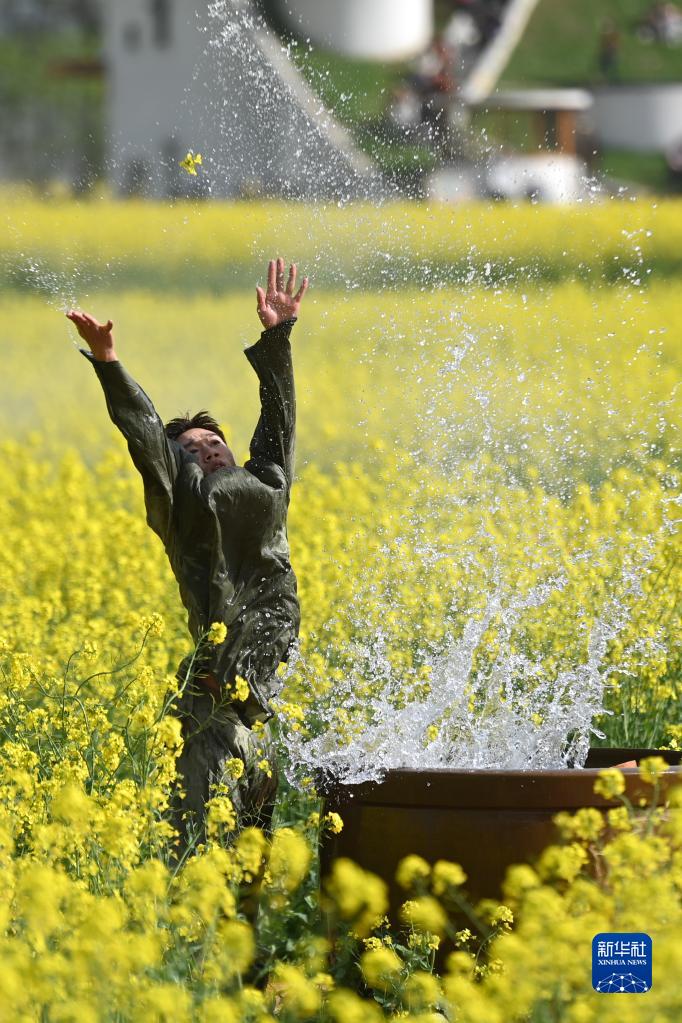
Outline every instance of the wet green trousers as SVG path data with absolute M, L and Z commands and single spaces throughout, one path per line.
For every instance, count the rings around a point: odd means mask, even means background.
M 236 832 L 247 826 L 256 826 L 270 832 L 277 788 L 276 759 L 269 722 L 262 731 L 255 732 L 242 722 L 233 704 L 217 701 L 211 693 L 191 684 L 170 709 L 181 720 L 184 746 L 176 762 L 177 779 L 171 802 L 171 817 L 181 837 L 180 855 L 206 839 L 206 802 L 219 792 L 230 796 L 237 819 Z M 243 771 L 238 779 L 227 762 L 235 759 L 242 761 Z

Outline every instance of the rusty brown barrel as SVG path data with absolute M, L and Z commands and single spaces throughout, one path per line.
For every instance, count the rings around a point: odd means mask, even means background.
M 660 786 L 661 800 L 673 784 L 682 782 L 681 752 L 663 750 L 593 748 L 584 768 L 557 770 L 389 770 L 382 781 L 347 786 L 325 782 L 320 787 L 325 795 L 325 810 L 339 812 L 345 824 L 340 834 L 326 838 L 321 850 L 321 872 L 324 877 L 336 857 L 348 857 L 385 879 L 391 888 L 393 906 L 399 897 L 393 880 L 398 862 L 408 854 L 416 853 L 432 863 L 441 858 L 459 863 L 469 877 L 465 889 L 471 898 L 499 897 L 506 869 L 513 863 L 528 863 L 558 837 L 552 818 L 560 810 L 572 812 L 582 807 L 596 807 L 605 810 L 617 804 L 594 794 L 593 788 L 600 769 L 653 755 L 662 756 L 674 769 L 663 776 Z M 626 795 L 636 807 L 640 798 L 652 799 L 652 787 L 641 782 L 636 768 L 625 768 Z

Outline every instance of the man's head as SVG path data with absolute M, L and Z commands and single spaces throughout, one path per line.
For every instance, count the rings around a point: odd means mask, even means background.
M 215 420 L 204 410 L 191 417 L 188 413 L 184 416 L 172 420 L 165 425 L 165 432 L 168 437 L 177 441 L 185 450 L 194 455 L 205 474 L 209 474 L 221 468 L 237 466 L 233 454 L 227 444 L 223 433 Z

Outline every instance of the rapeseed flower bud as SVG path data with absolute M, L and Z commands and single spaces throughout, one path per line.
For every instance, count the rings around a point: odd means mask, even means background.
M 588 861 L 588 854 L 580 844 L 574 842 L 566 846 L 550 846 L 544 850 L 538 862 L 537 870 L 542 879 L 558 879 L 571 882 L 576 878 Z
M 94 806 L 91 800 L 79 785 L 67 784 L 60 789 L 53 797 L 51 806 L 53 817 L 73 827 L 86 829 L 92 818 Z
M 191 176 L 197 176 L 197 166 L 201 166 L 203 162 L 202 154 L 199 153 L 195 154 L 191 151 L 189 151 L 183 160 L 179 161 L 179 166 Z
M 443 860 L 438 860 L 433 867 L 432 880 L 432 889 L 435 895 L 440 896 L 444 895 L 449 891 L 453 889 L 458 888 L 466 882 L 467 876 L 459 864 Z
M 257 1018 L 260 1020 L 261 1016 L 265 1017 L 266 1001 L 264 993 L 259 989 L 249 986 L 244 986 L 239 993 L 239 999 L 240 1005 L 245 1014 L 258 1014 Z
M 249 698 L 250 690 L 248 682 L 242 676 L 236 675 L 234 683 L 230 689 L 230 696 L 238 702 L 244 702 Z
M 386 884 L 377 876 L 365 871 L 348 858 L 338 858 L 333 862 L 331 875 L 326 879 L 324 886 L 327 898 L 327 908 L 335 910 L 342 920 L 352 924 L 354 931 L 361 937 L 366 936 L 380 920 L 388 907 L 388 889 Z
M 247 827 L 242 830 L 236 842 L 235 849 L 237 860 L 243 872 L 244 878 L 247 882 L 251 882 L 259 874 L 262 869 L 268 844 L 262 831 L 254 827 Z
M 609 828 L 614 832 L 623 831 L 628 831 L 632 829 L 632 822 L 628 808 L 624 806 L 620 806 L 607 810 L 607 820 Z
M 272 886 L 281 888 L 288 892 L 292 892 L 297 888 L 308 873 L 312 857 L 312 851 L 308 843 L 302 835 L 291 828 L 280 828 L 275 833 L 272 842 L 268 864 L 269 871 L 272 879 Z
M 210 627 L 207 634 L 207 641 L 213 645 L 219 645 L 224 642 L 227 636 L 227 627 L 224 622 L 213 622 Z
M 152 636 L 158 636 L 162 635 L 165 629 L 165 623 L 163 617 L 156 612 L 149 615 L 141 617 L 139 621 L 139 630 L 145 632 Z
M 157 717 L 157 713 L 152 705 L 145 702 L 142 706 L 136 709 L 129 719 L 130 728 L 132 732 L 139 732 L 144 731 L 152 727 Z
M 415 888 L 419 888 L 427 884 L 431 875 L 431 867 L 422 857 L 415 855 L 409 855 L 401 860 L 396 871 L 396 881 L 403 889 L 408 890 Z
M 218 795 L 207 801 L 206 831 L 209 838 L 216 841 L 227 832 L 234 830 L 237 824 L 237 819 L 233 803 L 227 795 Z
M 224 762 L 223 769 L 226 776 L 233 780 L 237 780 L 243 776 L 245 768 L 244 763 L 240 758 L 229 758 Z
M 167 868 L 158 860 L 152 859 L 141 864 L 129 873 L 125 886 L 127 894 L 139 895 L 149 900 L 162 899 L 166 896 L 169 880 L 169 874 Z
M 606 799 L 613 799 L 622 794 L 625 790 L 625 779 L 623 773 L 616 768 L 607 768 L 599 772 L 599 774 L 594 785 L 594 793 Z
M 669 848 L 663 837 L 659 836 L 642 837 L 633 833 L 626 833 L 618 836 L 603 849 L 603 856 L 612 871 L 632 881 L 653 875 L 665 865 L 669 857 Z
M 454 975 L 462 976 L 471 974 L 475 960 L 474 954 L 464 951 L 457 951 L 448 954 L 445 965 L 447 973 Z
M 189 992 L 174 983 L 160 983 L 145 989 L 138 995 L 136 1008 L 137 1018 L 157 1021 L 157 1023 L 189 1023 L 192 1015 L 192 1000 Z
M 660 778 L 669 768 L 668 764 L 661 756 L 654 756 L 645 758 L 640 761 L 639 768 L 639 774 L 641 779 L 646 783 L 652 785 L 656 784 Z
M 508 906 L 501 904 L 495 909 L 491 915 L 490 922 L 493 927 L 508 928 L 514 923 L 514 916 L 512 911 Z
M 438 901 L 430 896 L 422 896 L 414 900 L 409 900 L 402 905 L 400 913 L 401 919 L 416 930 L 425 933 L 433 934 L 442 937 L 446 930 L 448 923 L 447 915 Z
M 364 948 L 368 950 L 375 949 L 383 947 L 383 943 L 382 939 L 374 935 L 363 939 L 362 943 Z
M 215 938 L 210 955 L 207 959 L 204 971 L 204 979 L 209 982 L 222 983 L 232 978 L 244 975 L 252 965 L 255 954 L 255 942 L 252 929 L 245 921 L 220 919 L 216 925 Z
M 181 721 L 177 718 L 172 716 L 164 716 L 156 725 L 154 730 L 157 739 L 161 745 L 174 751 L 178 751 L 183 746 L 182 727 Z
M 202 1001 L 196 1011 L 196 1018 L 199 1023 L 242 1023 L 243 1018 L 239 1007 L 233 1000 L 223 996 L 211 996 Z
M 405 985 L 404 994 L 406 1005 L 410 1012 L 423 1011 L 436 1004 L 440 999 L 442 994 L 439 982 L 433 974 L 422 971 L 415 971 L 408 979 Z
M 383 1023 L 385 1017 L 376 1002 L 364 1000 L 352 991 L 345 989 L 338 989 L 331 993 L 327 1001 L 327 1008 L 335 1023 Z
M 596 808 L 590 806 L 579 810 L 572 814 L 562 812 L 554 816 L 554 822 L 559 829 L 563 837 L 583 840 L 587 842 L 595 842 L 605 827 L 604 815 Z
M 323 825 L 334 834 L 339 834 L 343 829 L 343 821 L 340 815 L 335 812 L 328 812 L 323 819 Z
M 321 1008 L 322 998 L 319 988 L 307 978 L 303 972 L 295 966 L 287 963 L 278 963 L 275 968 L 273 976 L 273 991 L 281 1001 L 283 1011 L 287 1014 L 292 1013 L 296 1018 L 305 1019 L 312 1017 Z
M 382 946 L 382 947 L 369 950 L 363 953 L 360 960 L 360 965 L 363 977 L 368 986 L 381 991 L 387 991 L 397 986 L 404 963 L 392 949 Z
M 409 948 L 414 950 L 422 955 L 431 951 L 436 951 L 440 947 L 441 939 L 438 935 L 428 932 L 412 930 L 408 935 L 407 943 Z M 389 941 L 385 938 L 386 944 Z

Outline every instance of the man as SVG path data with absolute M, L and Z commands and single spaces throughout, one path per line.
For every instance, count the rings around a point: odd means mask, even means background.
M 296 291 L 297 266 L 291 265 L 286 283 L 283 259 L 269 262 L 267 288 L 257 287 L 257 312 L 264 329 L 258 342 L 245 352 L 260 381 L 261 413 L 244 467 L 239 467 L 217 423 L 206 412 L 162 424 L 148 397 L 122 367 L 115 352 L 112 321 L 102 324 L 83 312 L 66 313 L 91 351 L 80 350 L 91 360 L 104 391 L 110 418 L 126 438 L 132 460 L 142 476 L 148 524 L 162 540 L 188 613 L 188 626 L 197 648 L 180 666 L 181 693 L 173 705 L 182 722 L 184 747 L 176 765 L 183 784 L 173 799 L 185 850 L 204 836 L 205 803 L 219 786 L 227 786 L 241 825 L 258 821 L 267 828 L 271 819 L 277 782 L 268 721 L 273 716 L 269 701 L 276 691 L 276 671 L 298 635 L 300 616 L 295 577 L 290 564 L 286 524 L 294 467 L 295 427 L 295 393 L 289 336 L 308 284 L 307 277 Z M 223 641 L 213 645 L 205 639 L 212 623 L 223 623 L 228 631 Z M 238 780 L 225 764 L 236 759 L 244 765 Z

